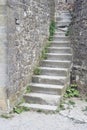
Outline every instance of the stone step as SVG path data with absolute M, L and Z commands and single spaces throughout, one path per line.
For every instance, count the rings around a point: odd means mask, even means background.
M 64 22 L 66 21 L 62 22 L 64 21 L 59 21 L 58 23 L 57 21 L 56 28 L 64 26 L 63 27 L 69 26 L 70 22 L 68 21 Z
M 67 10 L 61 10 L 63 11 L 59 11 L 58 14 L 66 16 L 71 16 L 69 11 Z M 57 13 L 56 12 L 56 14 L 57 14 Z
M 70 47 L 70 42 L 69 41 L 65 42 L 67 41 L 52 41 L 51 43 L 51 47 Z
M 62 26 L 58 27 L 55 29 L 55 33 L 56 32 L 60 31 L 66 33 L 68 29 L 68 27 Z
M 61 16 L 65 18 L 64 19 L 68 17 L 71 18 L 70 12 L 63 12 L 65 11 L 61 12 Z
M 61 23 L 70 23 L 71 21 L 72 20 L 68 17 L 64 18 L 64 15 L 63 17 L 59 16 L 59 17 L 56 17 L 56 22 L 56 24 Z M 58 18 L 60 19 L 58 20 L 57 21 Z
M 48 47 L 48 52 L 51 53 L 71 53 L 71 48 L 69 47 Z
M 30 85 L 30 89 L 32 92 L 41 93 L 49 94 L 58 95 L 63 95 L 64 91 L 65 91 L 65 87 L 62 85 L 57 85 L 45 84 L 35 83 L 31 83 Z
M 55 76 L 41 75 L 34 75 L 32 78 L 32 82 L 35 83 L 47 84 L 60 85 L 64 85 L 66 82 L 67 78 L 64 76 Z
M 25 94 L 24 97 L 25 102 L 34 104 L 38 104 L 51 105 L 58 105 L 58 104 L 60 101 L 60 96 L 58 95 L 47 94 L 39 93 L 28 93 L 30 94 Z
M 67 25 L 57 24 L 59 25 L 55 27 L 55 32 L 61 31 L 65 33 L 67 32 L 69 25 Z
M 64 68 L 57 68 L 43 67 L 39 67 L 39 68 L 41 71 L 41 75 L 47 75 L 52 76 L 50 75 L 55 76 L 67 76 L 68 72 L 68 69 Z
M 61 36 L 65 36 L 65 32 L 61 30 L 55 30 L 54 37 L 56 35 Z
M 69 68 L 71 65 L 71 61 L 66 61 L 68 60 L 62 61 L 64 60 L 44 60 L 40 62 L 40 66 L 45 67 L 50 67 L 61 68 L 59 67 L 64 68 Z
M 62 42 L 66 41 L 70 41 L 69 37 L 67 36 L 62 37 L 54 35 L 56 36 L 53 37 L 53 41 L 62 41 Z
M 65 34 L 65 32 L 60 31 L 56 31 L 54 36 L 62 37 L 66 37 Z
M 29 108 L 31 110 L 39 111 L 42 110 L 40 111 L 51 112 L 55 112 L 58 108 L 58 106 L 47 105 L 37 104 L 24 103 L 20 106 L 23 106 Z
M 67 17 L 71 17 L 70 12 L 63 12 L 59 11 L 61 12 L 55 13 L 55 17 L 59 17 L 58 16 L 66 18 Z
M 61 21 L 70 22 L 71 22 L 71 17 L 70 16 L 58 15 L 59 16 L 55 16 L 56 23 Z
M 72 54 L 64 53 L 65 54 L 61 53 L 47 53 L 47 59 L 52 60 L 71 60 L 72 58 Z
M 53 40 L 56 41 L 70 41 L 69 36 L 64 36 L 66 35 L 62 36 L 56 35 L 54 37 L 53 35 Z

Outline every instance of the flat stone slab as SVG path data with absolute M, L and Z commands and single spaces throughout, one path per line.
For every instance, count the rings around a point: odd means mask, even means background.
M 87 102 L 84 100 L 83 100 L 76 98 L 70 98 L 72 99 L 67 99 L 63 105 L 64 105 L 65 110 L 60 110 L 60 114 L 64 116 L 64 117 L 68 117 L 69 118 L 77 121 L 78 122 L 87 123 L 87 109 L 86 111 L 87 106 Z M 75 103 L 76 104 L 72 105 L 68 102 L 71 101 Z

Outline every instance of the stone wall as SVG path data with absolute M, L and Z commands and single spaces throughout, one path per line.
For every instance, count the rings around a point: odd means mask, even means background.
M 71 27 L 71 38 L 72 42 L 73 54 L 73 74 L 72 76 L 73 80 L 77 80 L 75 81 L 79 84 L 77 85 L 87 86 L 87 0 L 76 0 L 74 5 L 74 9 L 72 14 L 73 18 L 72 24 Z
M 6 81 L 4 86 L 5 90 L 5 95 L 6 107 L 2 108 L 4 107 L 0 104 L 0 108 L 5 110 L 9 108 L 9 109 L 13 107 L 14 105 L 15 104 L 20 101 L 22 95 L 27 85 L 30 83 L 32 74 L 35 67 L 38 63 L 39 61 L 39 57 L 44 46 L 47 42 L 47 40 L 49 36 L 49 29 L 50 21 L 54 18 L 55 4 L 54 0 L 7 0 L 3 0 L 5 1 L 6 13 L 6 22 L 5 26 L 6 30 L 6 38 L 7 42 L 6 47 L 6 57 L 4 58 L 6 62 Z

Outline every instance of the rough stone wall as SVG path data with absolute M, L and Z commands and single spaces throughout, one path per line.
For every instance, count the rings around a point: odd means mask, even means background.
M 39 58 L 40 55 L 43 48 L 46 43 L 49 36 L 49 29 L 50 21 L 54 18 L 55 4 L 54 0 L 8 0 L 6 1 L 7 15 L 7 22 L 6 26 L 7 32 L 7 42 L 8 40 L 6 51 L 6 58 L 7 68 L 6 73 L 7 73 L 5 89 L 7 97 L 6 96 L 8 106 L 9 108 L 13 107 L 15 103 L 17 103 L 20 99 L 26 87 L 30 82 L 32 73 L 33 73 L 34 67 L 38 64 Z
M 73 55 L 73 77 L 72 75 L 73 80 L 76 80 L 78 84 L 78 85 L 87 86 L 87 0 L 76 0 L 74 6 L 74 10 L 72 14 L 73 18 L 72 24 L 71 27 L 71 37 L 72 41 Z

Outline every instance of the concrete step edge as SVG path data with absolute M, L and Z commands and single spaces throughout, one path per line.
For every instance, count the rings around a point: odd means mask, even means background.
M 71 61 L 67 60 L 62 61 L 64 60 L 42 60 L 42 62 L 49 62 L 56 63 L 54 62 L 58 63 L 60 62 L 63 63 L 71 63 Z
M 58 56 L 72 56 L 72 52 L 71 54 L 69 53 L 46 53 L 47 55 Z
M 59 49 L 57 50 L 61 49 L 59 50 L 63 49 L 67 49 L 71 50 L 71 47 L 48 47 L 48 49 Z
M 47 67 L 38 67 L 39 69 L 44 70 L 51 70 L 62 71 L 63 70 L 64 71 L 68 71 L 68 69 L 64 68 L 59 68 Z
M 45 84 L 35 83 L 31 83 L 30 86 L 34 87 L 32 86 L 36 87 L 45 88 L 50 88 L 51 89 L 52 88 L 57 89 L 61 89 L 65 87 L 62 85 L 57 85 Z
M 33 110 L 37 110 L 50 111 L 56 111 L 58 107 L 56 106 L 48 105 L 36 104 L 35 104 L 24 103 L 20 105 L 28 108 L 29 108 Z
M 66 41 L 61 41 L 53 40 L 55 41 L 50 41 L 50 43 L 55 43 L 57 44 L 62 43 L 60 44 L 64 43 L 62 44 L 66 43 L 68 44 L 69 42 L 70 44 L 70 40 Z
M 63 79 L 64 80 L 68 77 L 64 76 L 54 76 L 42 75 L 34 75 L 31 77 L 35 78 L 34 77 L 45 79 L 49 79 L 52 80 L 50 79 L 54 80 L 58 80 Z
M 39 97 L 44 99 L 44 98 L 48 99 L 48 98 L 52 99 L 52 98 L 56 99 L 54 98 L 60 98 L 60 95 L 54 95 L 50 94 L 38 93 L 33 92 L 29 93 L 23 95 L 25 96 L 34 97 Z

